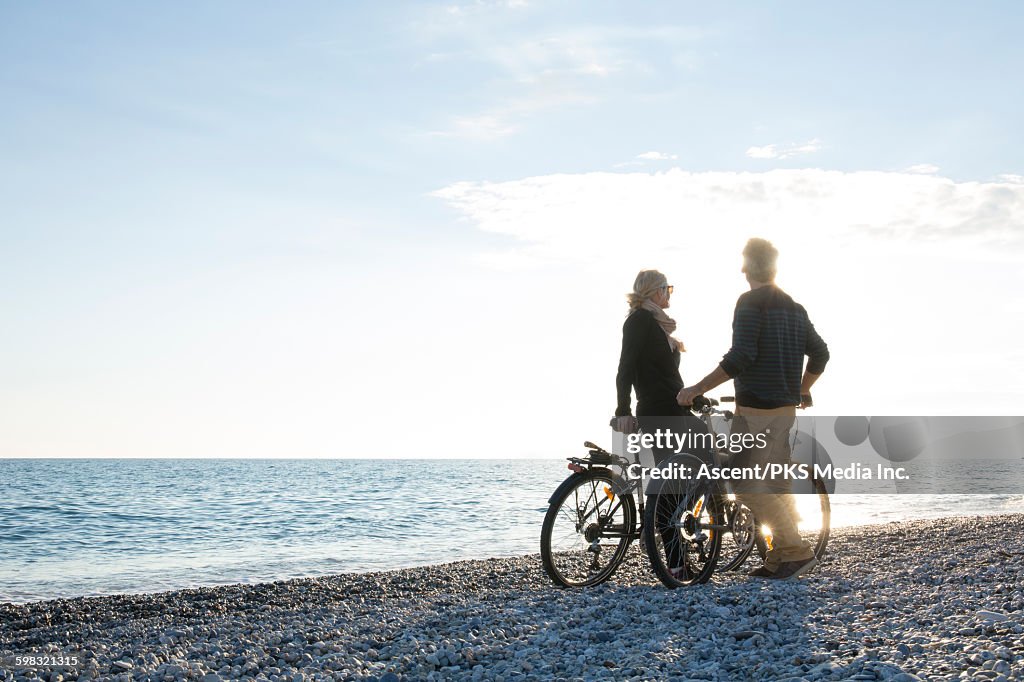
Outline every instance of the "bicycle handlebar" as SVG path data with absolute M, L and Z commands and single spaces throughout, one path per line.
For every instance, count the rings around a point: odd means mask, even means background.
M 690 408 L 692 411 L 699 412 L 703 411 L 707 407 L 711 407 L 719 405 L 718 401 L 714 399 L 710 399 L 703 395 L 699 395 L 694 398 Z
M 727 421 L 732 419 L 734 415 L 732 411 L 717 409 L 719 402 L 717 400 L 702 395 L 695 397 L 690 407 L 691 410 L 703 415 L 723 415 Z M 735 399 L 731 396 L 726 396 L 722 398 L 723 402 L 733 402 Z

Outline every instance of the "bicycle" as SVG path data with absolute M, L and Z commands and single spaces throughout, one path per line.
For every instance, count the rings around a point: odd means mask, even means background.
M 625 469 L 630 463 L 587 440 L 583 446 L 589 449 L 589 457 L 570 457 L 568 468 L 575 472 L 559 485 L 549 499 L 549 507 L 543 522 L 541 536 L 541 554 L 545 570 L 554 583 L 563 586 L 587 586 L 599 584 L 612 576 L 625 556 L 630 544 L 640 537 L 634 492 L 642 485 L 639 481 L 630 482 L 607 467 L 615 465 Z M 642 515 L 643 503 L 641 495 L 640 509 Z
M 771 536 L 760 529 L 752 512 L 733 497 L 708 485 L 693 486 L 685 495 L 666 495 L 661 492 L 645 494 L 643 477 L 626 479 L 610 467 L 626 469 L 632 465 L 640 466 L 640 454 L 636 453 L 632 461 L 609 452 L 587 440 L 588 457 L 569 457 L 568 468 L 574 472 L 551 495 L 541 534 L 541 553 L 545 571 L 554 583 L 563 586 L 591 586 L 608 580 L 624 559 L 632 542 L 641 538 L 653 568 L 665 585 L 672 587 L 708 582 L 720 559 L 724 534 L 731 537 L 722 571 L 736 570 L 745 562 L 756 546 L 762 558 L 770 546 Z M 731 413 L 714 410 L 714 400 L 696 408 L 711 433 L 715 434 L 712 415 L 722 415 L 731 420 Z M 666 565 L 665 542 L 677 537 L 676 566 Z M 663 513 L 666 502 L 672 502 L 674 515 L 668 525 L 656 516 L 660 503 Z M 828 531 L 818 545 L 823 553 Z M 688 453 L 672 459 L 689 458 L 702 462 Z M 827 530 L 827 493 L 824 498 L 826 516 L 824 526 Z
M 752 511 L 737 498 L 730 480 L 703 479 L 692 475 L 681 480 L 674 480 L 667 494 L 649 494 L 643 524 L 645 544 L 652 567 L 662 583 L 671 588 L 707 581 L 716 568 L 726 533 L 731 536 L 734 546 L 728 549 L 735 554 L 721 570 L 738 569 L 756 547 L 762 561 L 771 547 L 772 537 L 770 529 L 759 523 Z M 802 513 L 807 517 L 801 535 L 809 541 L 819 561 L 824 555 L 830 533 L 830 503 L 825 482 L 812 476 L 810 483 L 813 496 Z M 716 446 L 713 464 L 685 452 L 670 459 L 668 463 L 688 472 L 697 472 L 705 465 L 719 467 L 728 462 L 731 454 Z M 718 437 L 713 418 L 720 415 L 727 423 L 735 417 L 731 411 L 718 409 L 718 401 L 701 397 L 693 406 L 717 443 Z M 791 437 L 798 438 L 798 432 L 795 428 Z M 732 397 L 724 397 L 722 401 L 733 401 Z

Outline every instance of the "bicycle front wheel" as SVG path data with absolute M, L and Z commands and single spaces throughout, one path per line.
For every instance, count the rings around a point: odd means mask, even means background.
M 541 537 L 541 555 L 545 571 L 554 583 L 563 586 L 586 586 L 599 584 L 610 578 L 624 558 L 630 542 L 636 535 L 636 513 L 635 502 L 631 494 L 616 494 L 618 478 L 607 469 L 591 469 L 571 476 L 552 500 L 543 523 Z
M 726 529 L 722 507 L 722 498 L 716 485 L 705 482 L 688 482 L 671 486 L 665 490 L 647 496 L 643 526 L 643 539 L 653 570 L 664 585 L 673 588 L 708 582 L 713 573 L 719 557 L 723 534 Z

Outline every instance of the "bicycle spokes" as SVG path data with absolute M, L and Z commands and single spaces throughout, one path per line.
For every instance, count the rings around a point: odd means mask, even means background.
M 651 495 L 647 503 L 644 533 L 652 564 L 661 581 L 672 588 L 709 580 L 717 559 L 722 534 L 718 524 L 722 518 L 717 497 L 710 487 L 696 486 L 677 492 L 666 492 Z
M 631 495 L 618 495 L 613 492 L 614 476 L 607 470 L 596 469 L 576 474 L 568 480 L 573 482 L 558 498 L 552 500 L 542 528 L 541 549 L 545 569 L 555 582 L 562 585 L 592 585 L 607 579 L 614 571 L 623 558 L 630 542 L 636 535 L 635 503 Z

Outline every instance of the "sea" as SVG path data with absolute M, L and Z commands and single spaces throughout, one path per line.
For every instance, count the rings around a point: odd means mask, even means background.
M 460 560 L 537 554 L 541 524 L 551 493 L 569 473 L 565 460 L 339 459 L 0 459 L 0 601 L 17 603 L 58 598 L 163 591 L 175 589 L 395 569 Z M 1024 494 L 939 495 L 833 495 L 832 527 L 953 516 L 1024 513 Z

